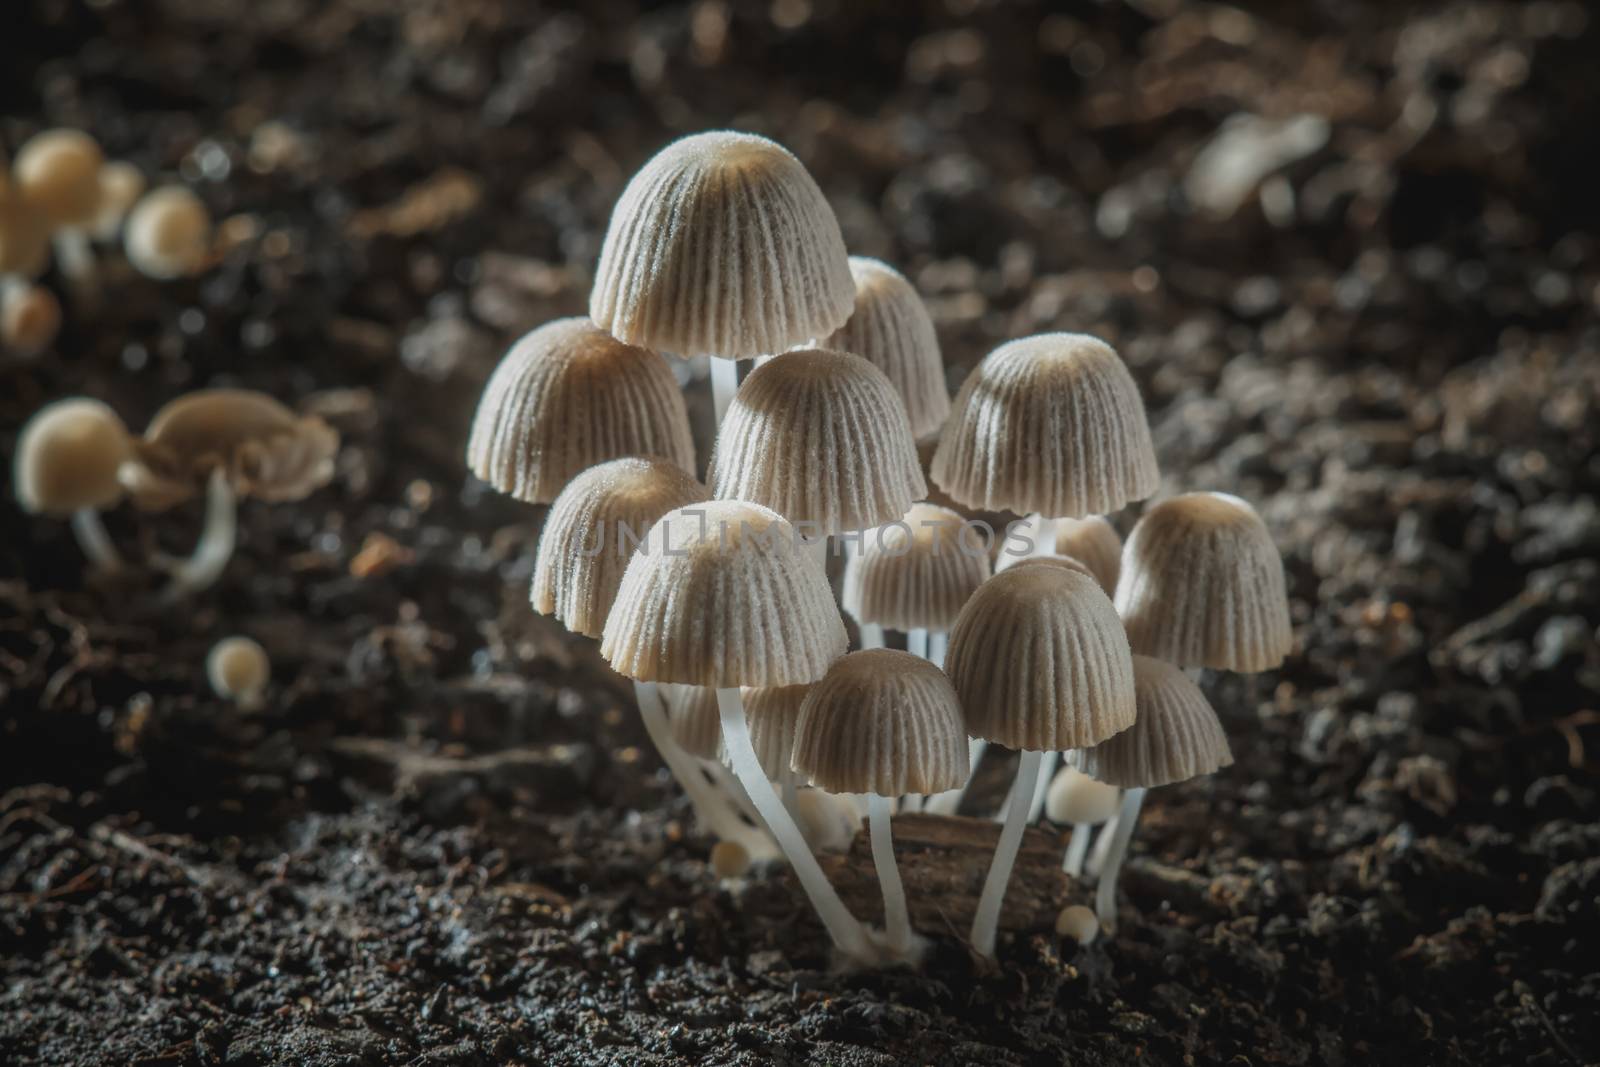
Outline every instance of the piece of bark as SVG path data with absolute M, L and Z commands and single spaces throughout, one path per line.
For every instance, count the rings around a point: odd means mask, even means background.
M 1002 826 L 989 819 L 909 813 L 892 818 L 892 836 L 913 926 L 927 934 L 951 934 L 964 938 L 968 932 Z M 1015 932 L 1052 931 L 1059 911 L 1072 898 L 1072 880 L 1062 869 L 1064 843 L 1056 833 L 1031 827 L 1025 831 L 1000 914 L 1000 929 Z M 882 923 L 882 897 L 871 855 L 870 841 L 864 824 L 846 853 L 822 855 L 818 860 L 849 909 L 862 920 L 876 924 Z

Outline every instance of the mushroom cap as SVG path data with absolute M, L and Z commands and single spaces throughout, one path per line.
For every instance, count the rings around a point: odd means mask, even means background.
M 16 194 L 56 226 L 80 226 L 92 220 L 99 203 L 99 171 L 104 162 L 103 153 L 94 138 L 79 130 L 60 128 L 45 131 L 33 136 L 17 150 L 12 169 Z
M 138 507 L 153 511 L 170 507 L 202 492 L 214 471 L 223 470 L 234 493 L 274 502 L 299 500 L 331 481 L 339 440 L 338 433 L 317 416 L 300 416 L 269 395 L 253 390 L 224 388 L 197 390 L 170 402 L 158 411 L 141 438 L 133 443 L 133 456 L 124 463 L 118 476 Z
M 914 436 L 919 438 L 939 431 L 950 411 L 951 402 L 937 335 L 930 313 L 912 285 L 899 271 L 879 260 L 863 257 L 850 257 L 849 264 L 855 287 L 855 307 L 848 321 L 818 346 L 858 354 L 885 372 L 905 404 Z
M 843 608 L 860 623 L 874 623 L 896 630 L 926 629 L 939 632 L 950 629 L 970 595 L 989 577 L 991 567 L 987 543 L 966 529 L 966 520 L 954 510 L 919 502 L 895 522 L 862 532 L 860 544 L 851 548 L 840 595 Z
M 712 501 L 669 511 L 654 525 L 627 567 L 602 635 L 601 654 L 621 673 L 632 678 L 715 687 L 792 685 L 816 680 L 847 647 L 846 631 L 825 576 L 799 545 L 796 530 L 778 514 L 762 506 L 740 501 Z
M 658 353 L 619 341 L 582 317 L 555 320 L 525 335 L 514 344 L 491 375 L 478 406 L 469 438 L 468 461 L 471 471 L 499 491 L 529 503 L 550 503 L 577 473 L 604 461 L 629 456 L 660 457 L 688 471 L 695 467 L 695 454 L 685 401 L 669 366 Z
M 750 500 L 772 508 L 796 524 L 815 524 L 819 533 L 830 534 L 874 526 L 897 519 L 927 490 L 902 401 L 883 372 L 857 355 L 826 350 L 798 349 L 781 354 L 752 371 L 737 391 L 718 434 L 708 477 L 716 498 Z
M 1120 793 L 1117 787 L 1100 781 L 1069 765 L 1061 768 L 1050 783 L 1046 796 L 1045 813 L 1048 820 L 1056 824 L 1099 825 L 1109 821 L 1118 809 Z
M 946 669 L 966 711 L 969 734 L 1019 750 L 1058 751 L 1089 747 L 1130 726 L 1134 718 L 1133 672 L 1127 639 L 1113 605 L 1092 577 L 1064 565 L 1018 566 L 992 577 L 969 599 L 949 637 Z
M 192 191 L 180 186 L 166 186 L 151 191 L 140 198 L 128 214 L 124 234 L 124 251 L 130 263 L 143 274 L 156 279 L 170 279 L 195 274 L 204 268 L 209 257 L 211 244 L 211 219 L 205 205 Z
M 26 355 L 34 355 L 49 347 L 59 332 L 62 320 L 62 310 L 59 300 L 49 289 L 39 285 L 28 284 L 0 293 L 0 345 Z
M 702 760 L 714 760 L 719 758 L 721 739 L 720 713 L 715 690 L 696 686 L 665 685 L 661 689 L 673 737 L 686 752 Z
M 1233 763 L 1229 744 L 1217 716 L 1199 687 L 1178 666 L 1146 656 L 1133 656 L 1137 717 L 1132 727 L 1094 746 L 1071 754 L 1071 764 L 1104 783 L 1127 788 L 1161 786 L 1208 774 Z
M 1103 515 L 1093 515 L 1083 518 L 1059 518 L 1054 520 L 1054 552 L 1082 562 L 1097 579 L 1108 596 L 1114 595 L 1120 573 L 1122 541 L 1115 528 Z
M 14 470 L 14 488 L 19 503 L 26 512 L 64 517 L 84 508 L 102 509 L 116 504 L 125 493 L 118 479 L 118 469 L 131 453 L 132 444 L 122 420 L 103 402 L 86 398 L 67 398 L 44 406 L 25 423 L 17 439 Z
M 1039 555 L 1018 556 L 1002 552 L 997 559 L 995 566 L 995 573 L 1001 573 L 1024 567 L 1041 566 L 1064 568 L 1086 575 L 1092 578 L 1097 577 L 1087 564 L 1073 557 L 1051 552 Z
M 1135 381 L 1115 351 L 1104 342 L 1085 334 L 1053 333 L 1022 338 L 1000 346 L 979 363 L 960 389 L 933 460 L 932 477 L 952 498 L 966 506 L 1040 513 L 1052 517 L 1074 517 L 1114 511 L 1155 491 L 1160 478 L 1144 408 Z
M 1254 509 L 1237 497 L 1219 493 L 1190 493 L 1171 498 L 1152 507 L 1137 523 L 1125 547 L 1116 600 L 1135 651 L 1183 666 L 1251 672 L 1273 669 L 1289 654 L 1293 639 L 1282 560 L 1266 526 Z
M 862 792 L 888 796 L 937 793 L 961 786 L 969 772 L 967 732 L 960 702 L 945 672 L 920 657 L 898 650 L 878 649 L 851 653 L 835 661 L 821 681 L 810 687 L 800 713 L 793 756 L 794 768 L 830 792 Z
M 245 636 L 230 636 L 217 642 L 208 653 L 206 664 L 207 678 L 217 695 L 229 699 L 248 697 L 263 688 L 270 679 L 270 660 L 264 648 L 257 641 Z
M 537 549 L 530 598 L 535 612 L 552 615 L 571 631 L 592 637 L 600 637 L 633 550 L 656 521 L 669 510 L 709 499 L 709 492 L 689 475 L 667 460 L 627 457 L 595 465 L 574 478 L 556 498 L 545 521 Z
M 630 181 L 610 217 L 588 309 L 595 323 L 623 340 L 684 356 L 708 355 L 738 360 L 776 352 L 835 331 L 850 316 L 855 294 L 843 239 L 832 209 L 806 169 L 787 149 L 761 136 L 717 130 L 685 137 L 660 150 Z
M 119 161 L 105 163 L 98 175 L 99 196 L 95 215 L 91 225 L 92 234 L 99 240 L 110 240 L 114 238 L 129 212 L 145 191 L 147 183 L 143 172 L 131 163 Z
M 790 768 L 801 707 L 811 684 L 742 689 L 742 695 L 751 743 L 762 771 L 770 780 L 777 780 Z M 722 761 L 731 766 L 731 759 L 724 745 L 719 752 Z

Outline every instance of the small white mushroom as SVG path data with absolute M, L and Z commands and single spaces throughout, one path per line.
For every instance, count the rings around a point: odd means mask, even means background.
M 128 215 L 124 235 L 124 249 L 130 264 L 149 277 L 164 280 L 192 275 L 201 272 L 210 257 L 211 243 L 211 220 L 208 210 L 195 194 L 182 187 L 169 186 L 153 190 L 140 199 Z
M 1100 931 L 1100 924 L 1093 910 L 1082 905 L 1071 905 L 1062 909 L 1056 920 L 1055 927 L 1058 936 L 1072 939 L 1081 946 L 1088 946 L 1096 939 Z
M 109 573 L 121 569 L 122 562 L 100 520 L 98 510 L 115 505 L 125 494 L 117 476 L 120 466 L 131 453 L 132 443 L 120 418 L 106 404 L 87 398 L 69 398 L 47 405 L 28 420 L 18 438 L 14 471 L 14 490 L 20 506 L 28 513 L 72 518 L 72 528 L 84 552 L 98 568 Z
M 261 706 L 263 693 L 271 675 L 270 661 L 263 647 L 253 639 L 243 636 L 230 636 L 217 642 L 209 652 L 206 664 L 207 675 L 212 688 L 218 696 L 234 702 L 243 710 L 255 710 Z

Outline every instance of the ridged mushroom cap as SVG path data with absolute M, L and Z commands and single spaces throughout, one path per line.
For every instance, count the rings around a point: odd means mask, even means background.
M 949 509 L 922 503 L 916 504 L 898 521 L 862 532 L 860 543 L 851 548 L 841 593 L 842 608 L 860 623 L 875 623 L 895 630 L 925 629 L 944 632 L 953 625 L 963 605 L 991 573 L 988 544 L 978 535 L 966 530 L 964 517 Z
M 827 791 L 873 793 L 885 796 L 936 793 L 962 786 L 969 773 L 967 732 L 960 702 L 945 672 L 922 658 L 898 650 L 857 651 L 836 660 L 822 680 L 809 688 L 800 716 L 793 758 L 794 768 Z
M 967 506 L 1069 518 L 1114 511 L 1155 491 L 1160 478 L 1145 412 L 1135 381 L 1115 351 L 1102 341 L 1084 334 L 1052 333 L 1018 339 L 993 350 L 971 373 L 959 391 L 932 463 L 932 479 L 954 499 Z
M 79 130 L 60 128 L 37 133 L 18 148 L 13 162 L 12 173 L 17 196 L 57 226 L 80 226 L 92 221 L 99 202 L 99 173 L 104 161 L 102 150 L 93 138 Z
M 1080 561 L 1087 566 L 1097 579 L 1108 596 L 1114 595 L 1120 573 L 1122 541 L 1115 528 L 1103 515 L 1093 515 L 1083 518 L 1059 518 L 1054 521 L 1054 552 Z
M 1178 666 L 1146 656 L 1133 656 L 1137 717 L 1132 727 L 1091 748 L 1071 754 L 1072 764 L 1098 780 L 1124 788 L 1153 787 L 1179 782 L 1210 773 L 1233 763 L 1229 744 L 1216 715 L 1200 688 Z
M 1038 566 L 1064 568 L 1093 578 L 1097 577 L 1088 565 L 1076 558 L 1055 553 L 1026 556 L 1017 556 L 1002 551 L 997 560 L 995 566 L 995 573 L 1007 572 L 1019 568 Z
M 1126 624 L 1131 645 L 1137 652 L 1183 666 L 1250 672 L 1273 669 L 1289 654 L 1293 639 L 1282 560 L 1266 526 L 1254 509 L 1237 497 L 1219 493 L 1190 493 L 1171 498 L 1151 508 L 1138 522 L 1125 547 L 1116 602 Z
M 53 402 L 36 412 L 24 425 L 17 439 L 14 466 L 14 491 L 23 511 L 63 517 L 85 508 L 101 509 L 114 505 L 125 495 L 117 471 L 131 453 L 132 443 L 121 419 L 103 402 L 86 398 L 69 398 Z
M 741 360 L 776 352 L 833 332 L 849 318 L 855 297 L 846 251 L 835 215 L 810 174 L 788 150 L 762 136 L 718 130 L 685 137 L 665 147 L 632 178 L 612 212 L 588 308 L 595 323 L 625 341 L 684 356 L 708 355 Z
M 332 479 L 339 434 L 317 416 L 300 416 L 263 392 L 239 389 L 208 389 L 191 392 L 169 403 L 157 412 L 141 439 L 133 441 L 133 456 L 123 464 L 118 475 L 137 506 L 151 511 L 170 507 L 202 492 L 214 471 L 222 470 L 235 494 L 271 501 L 300 500 Z
M 938 432 L 950 411 L 951 402 L 936 330 L 926 307 L 909 280 L 888 264 L 867 257 L 850 257 L 849 264 L 855 287 L 855 308 L 845 324 L 818 346 L 858 354 L 884 371 L 903 400 L 916 438 Z
M 824 350 L 800 349 L 784 353 L 754 369 L 737 391 L 718 434 L 708 476 L 714 497 L 759 502 L 798 524 L 815 524 L 826 535 L 894 521 L 927 491 L 903 404 L 885 374 L 857 355 Z
M 552 615 L 571 631 L 592 637 L 600 637 L 629 559 L 652 525 L 670 510 L 710 499 L 708 491 L 688 474 L 667 460 L 628 457 L 599 464 L 577 475 L 555 499 L 545 522 L 536 553 L 530 600 L 535 612 Z
M 720 713 L 715 690 L 697 686 L 668 685 L 660 687 L 673 737 L 684 750 L 701 760 L 715 760 L 719 758 L 721 739 Z
M 1125 633 L 1111 603 L 1092 577 L 1064 565 L 1017 566 L 990 579 L 969 599 L 949 637 L 946 668 L 965 709 L 969 734 L 1018 750 L 1059 751 L 1089 747 L 1133 724 L 1134 698 L 1131 657 Z
M 618 341 L 585 318 L 558 319 L 526 334 L 513 345 L 491 376 L 480 400 L 469 437 L 468 462 L 471 472 L 500 491 L 528 503 L 550 503 L 576 474 L 600 462 L 628 456 L 660 457 L 688 471 L 696 465 L 687 411 L 680 389 L 666 361 L 655 352 Z
M 743 501 L 712 501 L 670 511 L 658 521 L 628 565 L 602 636 L 601 653 L 616 670 L 628 677 L 712 687 L 793 685 L 816 680 L 847 647 L 847 635 L 827 580 L 802 549 L 793 526 L 772 510 Z
M 776 781 L 790 768 L 800 710 L 807 693 L 813 687 L 809 684 L 741 689 L 741 695 L 747 720 L 751 744 L 763 773 L 768 779 Z M 733 764 L 724 744 L 719 755 L 725 764 Z
M 1046 793 L 1045 816 L 1052 823 L 1097 825 L 1107 822 L 1117 811 L 1121 794 L 1117 787 L 1097 780 L 1072 766 L 1063 766 L 1052 780 Z M 1125 731 L 1117 737 L 1125 736 L 1130 731 Z

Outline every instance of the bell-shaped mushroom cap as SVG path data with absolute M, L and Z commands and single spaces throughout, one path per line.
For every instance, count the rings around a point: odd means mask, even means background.
M 927 490 L 902 401 L 885 375 L 861 357 L 841 352 L 797 348 L 758 366 L 739 387 L 720 429 L 708 476 L 714 497 L 755 501 L 775 510 L 793 523 L 815 524 L 823 535 L 875 526 L 897 519 Z
M 1124 550 L 1121 579 L 1115 596 L 1134 651 L 1183 666 L 1250 672 L 1269 670 L 1279 665 L 1291 649 L 1292 635 L 1283 565 L 1272 537 L 1258 514 L 1242 499 L 1221 493 L 1190 493 L 1168 499 L 1150 509 L 1138 522 Z
M 1120 573 L 1122 542 L 1114 527 L 1104 516 L 1092 515 L 1082 519 L 1060 518 L 1054 521 L 1053 552 L 1082 562 L 1097 579 L 1108 596 L 1114 595 Z
M 895 630 L 925 629 L 944 632 L 953 625 L 963 605 L 991 573 L 987 541 L 967 528 L 963 517 L 948 509 L 925 503 L 914 505 L 900 520 L 862 533 L 860 544 L 851 549 L 840 596 L 843 608 L 860 623 L 875 623 Z
M 1007 572 L 1020 567 L 1041 566 L 1063 568 L 1095 578 L 1095 574 L 1085 563 L 1078 559 L 1052 552 L 1039 555 L 1018 556 L 1003 552 L 998 557 L 995 567 L 995 573 Z
M 697 686 L 665 685 L 661 689 L 673 737 L 684 750 L 699 759 L 714 760 L 719 758 L 721 738 L 720 714 L 715 690 Z
M 470 434 L 467 459 L 472 472 L 498 490 L 528 503 L 550 503 L 576 474 L 598 463 L 626 456 L 660 457 L 686 470 L 694 469 L 695 456 L 686 407 L 669 365 L 655 352 L 620 342 L 583 318 L 567 318 L 548 323 L 519 339 L 494 371 L 482 395 Z
M 1119 790 L 1114 786 L 1098 781 L 1072 766 L 1063 766 L 1052 780 L 1046 793 L 1045 812 L 1046 818 L 1053 823 L 1100 825 L 1110 820 L 1117 810 L 1120 798 Z M 1124 736 L 1130 731 L 1124 731 L 1120 736 Z
M 1088 747 L 1132 725 L 1135 712 L 1131 657 L 1127 639 L 1113 605 L 1091 576 L 1063 564 L 1013 567 L 984 583 L 965 606 L 949 638 L 946 669 L 966 711 L 969 734 L 1022 751 L 1060 751 Z
M 873 793 L 884 796 L 937 793 L 963 785 L 969 772 L 967 733 L 961 705 L 944 671 L 918 656 L 895 650 L 858 651 L 836 660 L 822 680 L 811 687 L 800 714 L 793 759 L 794 767 L 822 788 L 834 792 Z
M 14 472 L 14 488 L 19 503 L 25 511 L 61 517 L 85 508 L 104 509 L 121 500 L 124 490 L 118 479 L 118 470 L 133 448 L 122 420 L 105 404 L 88 398 L 68 398 L 46 405 L 25 423 L 17 439 Z
M 1050 517 L 1074 517 L 1113 511 L 1156 491 L 1159 475 L 1147 419 L 1136 384 L 1117 353 L 1102 341 L 1084 334 L 1051 333 L 1014 340 L 992 351 L 974 370 L 959 391 L 933 460 L 932 479 L 956 500 L 967 506 L 1040 513 Z
M 1073 765 L 1102 782 L 1127 788 L 1160 786 L 1211 773 L 1234 762 L 1228 743 L 1216 714 L 1200 689 L 1178 666 L 1146 656 L 1133 656 L 1137 717 L 1132 727 L 1091 748 L 1070 754 Z
M 588 309 L 595 323 L 623 340 L 684 356 L 709 355 L 738 360 L 781 351 L 838 329 L 850 315 L 855 295 L 843 239 L 831 207 L 803 165 L 781 145 L 757 135 L 720 131 L 684 137 L 661 150 L 631 180 L 614 209 L 603 245 Z
M 885 372 L 903 400 L 916 438 L 935 433 L 942 427 L 951 407 L 944 365 L 932 319 L 914 287 L 900 272 L 879 260 L 851 256 L 849 263 L 855 286 L 855 307 L 847 323 L 818 346 L 858 354 Z
M 56 226 L 80 226 L 92 220 L 99 203 L 99 171 L 104 162 L 103 153 L 95 140 L 82 131 L 62 128 L 44 131 L 27 140 L 17 151 L 12 170 L 17 195 Z
M 124 235 L 124 251 L 130 263 L 140 272 L 151 278 L 170 279 L 196 274 L 205 267 L 211 248 L 211 218 L 203 202 L 191 190 L 178 186 L 169 186 L 153 190 L 139 199 L 128 215 Z
M 238 389 L 205 389 L 186 394 L 160 409 L 141 438 L 133 443 L 134 455 L 122 465 L 119 476 L 137 506 L 151 511 L 167 508 L 201 493 L 214 471 L 222 470 L 235 494 L 271 501 L 297 501 L 331 481 L 339 440 L 338 433 L 317 416 L 299 416 L 272 397 L 257 391 Z
M 553 502 L 538 544 L 531 590 L 532 609 L 553 616 L 575 633 L 599 638 L 633 551 L 657 519 L 672 509 L 710 499 L 706 489 L 685 472 L 666 460 L 629 457 L 595 465 L 574 478 Z
M 846 631 L 826 578 L 800 546 L 795 528 L 770 509 L 742 501 L 713 501 L 677 509 L 659 519 L 628 565 L 602 636 L 601 653 L 620 673 L 633 678 L 713 687 L 793 685 L 816 680 L 847 647 Z
M 742 695 L 752 747 L 763 772 L 770 780 L 778 780 L 790 766 L 801 707 L 811 684 L 742 689 Z M 732 765 L 731 759 L 724 746 L 721 752 L 723 762 Z

